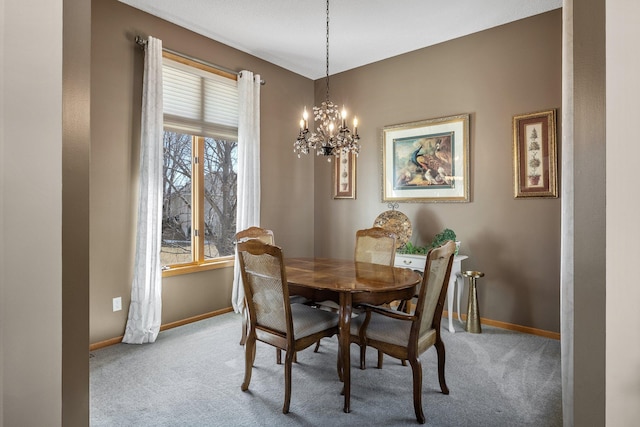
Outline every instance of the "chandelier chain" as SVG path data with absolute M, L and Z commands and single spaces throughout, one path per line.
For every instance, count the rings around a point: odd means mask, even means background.
M 329 10 L 329 0 L 327 0 L 326 3 L 326 76 L 325 80 L 326 84 L 326 100 L 329 101 L 329 15 L 330 17 Z

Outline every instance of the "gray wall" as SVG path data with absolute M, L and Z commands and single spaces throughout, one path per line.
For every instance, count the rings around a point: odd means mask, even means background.
M 637 209 L 630 209 L 629 201 L 638 181 L 636 161 L 640 156 L 640 146 L 635 138 L 628 138 L 628 124 L 634 122 L 640 115 L 640 105 L 637 101 L 637 96 L 628 95 L 640 93 L 640 58 L 634 54 L 630 55 L 640 37 L 640 28 L 637 24 L 640 13 L 640 3 L 621 0 L 606 0 L 606 46 L 607 58 L 606 81 L 606 156 L 607 160 L 606 187 L 607 202 L 606 207 L 606 281 L 600 281 L 599 286 L 606 289 L 606 424 L 612 426 L 634 425 L 640 418 L 640 385 L 640 340 L 628 338 L 633 336 L 640 321 L 640 311 L 636 308 L 640 297 L 640 288 L 629 276 L 629 260 L 640 259 L 640 224 L 637 220 Z M 600 241 L 598 245 L 601 255 L 605 248 Z M 587 346 L 581 350 L 589 351 Z
M 428 243 L 436 233 L 447 227 L 455 230 L 462 243 L 461 252 L 470 256 L 462 265 L 463 269 L 479 269 L 487 275 L 477 282 L 481 317 L 550 331 L 559 332 L 560 229 L 560 199 L 513 199 L 512 116 L 519 114 L 555 108 L 561 108 L 562 12 L 557 10 L 366 66 L 331 77 L 332 100 L 358 115 L 362 148 L 357 167 L 357 200 L 331 200 L 331 166 L 323 162 L 316 164 L 315 185 L 316 228 L 315 255 L 349 257 L 353 252 L 353 234 L 356 229 L 371 226 L 376 216 L 389 208 L 381 200 L 382 150 L 382 130 L 384 126 L 465 113 L 471 114 L 470 149 L 471 199 L 469 203 L 401 203 L 399 208 L 413 222 L 415 243 Z M 316 84 L 316 99 L 323 99 L 325 87 L 320 79 Z M 558 130 L 558 148 L 562 145 L 560 124 Z
M 20 14 L 18 2 L 9 0 L 0 5 L 0 58 L 1 66 L 0 97 L 2 118 L 0 122 L 0 167 L 2 195 L 0 202 L 0 246 L 1 262 L 0 319 L 2 394 L 0 425 L 55 425 L 61 422 L 62 308 L 62 137 L 62 21 L 62 1 L 32 1 L 39 14 Z M 37 46 L 44 56 L 24 52 L 28 46 Z M 49 73 L 41 73 L 43 58 L 49 64 Z M 39 117 L 38 126 L 33 126 L 31 117 Z M 42 348 L 47 349 L 48 357 L 42 357 Z M 39 165 L 35 169 L 24 165 Z

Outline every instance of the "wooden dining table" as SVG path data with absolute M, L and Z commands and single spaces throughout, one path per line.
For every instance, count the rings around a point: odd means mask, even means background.
M 398 300 L 410 299 L 414 296 L 416 287 L 421 281 L 421 275 L 413 270 L 385 265 L 357 262 L 352 260 L 321 258 L 284 258 L 290 295 L 301 295 L 313 301 L 332 300 L 339 304 L 339 350 L 340 354 L 339 373 L 343 382 L 344 412 L 350 412 L 350 328 L 352 308 L 362 303 L 378 305 Z

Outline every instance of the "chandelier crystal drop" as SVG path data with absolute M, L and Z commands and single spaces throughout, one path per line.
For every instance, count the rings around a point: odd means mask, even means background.
M 326 99 L 318 106 L 313 106 L 313 118 L 316 123 L 316 131 L 310 131 L 308 127 L 308 113 L 305 107 L 300 124 L 300 130 L 294 145 L 294 151 L 300 159 L 301 154 L 308 154 L 315 150 L 318 156 L 324 155 L 330 163 L 332 157 L 350 153 L 358 155 L 360 148 L 357 127 L 358 123 L 357 118 L 353 118 L 353 133 L 347 126 L 347 113 L 344 107 L 340 111 L 337 105 L 329 100 L 329 0 L 326 0 L 326 7 Z

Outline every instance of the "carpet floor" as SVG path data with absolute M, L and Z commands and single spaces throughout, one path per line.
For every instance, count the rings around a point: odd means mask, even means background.
M 289 415 L 282 414 L 284 391 L 284 368 L 275 363 L 275 349 L 259 342 L 249 391 L 243 393 L 240 388 L 244 374 L 244 347 L 239 345 L 241 318 L 238 314 L 230 313 L 161 332 L 155 344 L 137 345 L 119 344 L 93 351 L 90 356 L 90 426 L 330 426 L 375 425 L 388 426 L 417 425 L 413 409 L 411 368 L 386 355 L 383 369 L 376 369 L 377 352 L 371 348 L 367 353 L 367 370 L 358 369 L 359 351 L 357 345 L 351 345 L 351 413 L 343 413 L 342 385 L 336 373 L 337 338 L 323 339 L 319 353 L 313 353 L 313 346 L 299 353 L 292 371 L 292 395 Z M 560 341 L 486 326 L 480 334 L 468 334 L 456 320 L 456 333 L 441 329 L 446 349 L 446 379 L 451 394 L 443 396 L 438 385 L 435 348 L 422 354 L 423 376 L 423 407 L 428 426 L 498 426 L 558 427 L 562 425 L 560 357 Z

